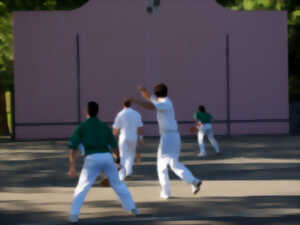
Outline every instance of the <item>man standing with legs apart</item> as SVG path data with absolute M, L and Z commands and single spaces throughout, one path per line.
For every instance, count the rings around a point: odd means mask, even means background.
M 207 135 L 210 142 L 214 148 L 218 156 L 220 153 L 219 147 L 217 142 L 215 138 L 214 137 L 212 125 L 211 126 L 212 116 L 208 113 L 207 113 L 205 108 L 202 104 L 198 107 L 198 111 L 194 114 L 194 118 L 196 125 L 197 130 L 198 128 L 198 141 L 200 149 L 200 153 L 197 155 L 200 157 L 205 157 L 206 155 L 204 140 L 205 135 Z
M 151 96 L 147 89 L 143 87 L 138 88 L 143 98 L 147 100 L 147 102 L 136 100 L 134 101 L 139 105 L 150 110 L 157 110 L 157 117 L 159 128 L 160 136 L 160 141 L 158 149 L 157 162 L 157 168 L 159 180 L 161 186 L 161 190 L 160 197 L 164 199 L 168 199 L 171 195 L 169 178 L 168 171 L 168 166 L 170 166 L 171 170 L 179 177 L 183 180 L 192 185 L 192 190 L 193 194 L 197 194 L 200 189 L 201 181 L 193 176 L 193 175 L 184 165 L 179 162 L 179 158 L 181 145 L 180 135 L 179 135 L 177 122 L 175 119 L 175 114 L 172 102 L 167 96 L 168 90 L 166 84 L 159 84 L 154 87 L 154 92 L 155 96 Z
M 121 168 L 119 172 L 119 178 L 123 181 L 127 177 L 131 176 L 133 172 L 133 166 L 136 155 L 137 141 L 140 146 L 143 140 L 142 132 L 142 128 L 143 124 L 142 125 L 141 115 L 136 111 L 131 108 L 131 100 L 127 99 L 123 103 L 123 110 L 118 113 L 115 119 L 113 126 L 113 134 L 117 137 L 119 133 L 119 139 L 118 143 L 119 143 L 120 156 Z M 140 155 L 137 156 L 140 157 Z
M 97 117 L 99 107 L 96 102 L 89 102 L 87 108 L 86 112 L 90 118 L 89 118 L 75 129 L 69 145 L 71 149 L 69 158 L 70 162 L 69 176 L 74 179 L 76 175 L 75 161 L 76 163 L 76 154 L 79 144 L 82 143 L 85 149 L 85 158 L 84 163 L 74 195 L 69 218 L 70 222 L 78 222 L 78 218 L 80 214 L 80 209 L 89 190 L 92 186 L 98 175 L 102 172 L 106 175 L 112 187 L 119 197 L 122 205 L 124 209 L 133 215 L 137 215 L 138 212 L 126 185 L 120 181 L 117 170 L 112 155 L 109 150 L 111 146 L 113 152 L 119 157 L 116 140 L 115 139 L 110 128 L 104 123 L 100 121 Z

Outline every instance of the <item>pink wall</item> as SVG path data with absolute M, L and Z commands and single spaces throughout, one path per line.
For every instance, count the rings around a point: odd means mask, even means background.
M 182 134 L 187 136 L 190 125 L 185 121 L 192 121 L 193 114 L 199 104 L 204 104 L 218 122 L 215 126 L 216 134 L 226 134 L 227 103 L 226 74 L 226 34 L 230 36 L 230 117 L 233 121 L 231 128 L 232 134 L 277 133 L 287 133 L 289 128 L 288 123 L 288 98 L 287 25 L 286 12 L 236 12 L 225 9 L 212 0 L 161 0 L 160 12 L 148 15 L 145 10 L 147 1 L 135 0 L 91 0 L 81 8 L 71 11 L 39 12 L 14 12 L 15 66 L 16 139 L 25 139 L 64 138 L 71 135 L 74 125 L 78 120 L 77 100 L 76 34 L 80 36 L 80 86 L 81 120 L 84 120 L 84 107 L 89 100 L 97 100 L 101 108 L 100 118 L 111 123 L 120 108 L 122 99 L 127 96 L 137 97 L 136 85 L 143 83 L 150 89 L 156 82 L 164 82 L 168 84 Z M 155 113 L 140 110 L 144 121 L 155 121 Z M 147 124 L 145 129 L 147 135 L 158 135 L 156 125 Z

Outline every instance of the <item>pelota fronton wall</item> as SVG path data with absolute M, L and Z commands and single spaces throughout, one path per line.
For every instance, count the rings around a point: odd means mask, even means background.
M 182 135 L 187 135 L 193 119 L 193 114 L 199 104 L 204 104 L 215 119 L 214 126 L 216 134 L 266 134 L 289 133 L 288 76 L 288 54 L 287 13 L 282 11 L 230 11 L 217 4 L 214 0 L 161 0 L 160 9 L 151 15 L 146 12 L 147 0 L 91 0 L 80 8 L 70 11 L 14 12 L 15 80 L 15 131 L 16 139 L 40 139 L 65 138 L 70 136 L 75 126 L 84 119 L 84 109 L 88 100 L 97 100 L 100 105 L 100 118 L 109 123 L 113 121 L 116 114 L 121 108 L 121 102 L 124 97 L 138 97 L 137 85 L 144 84 L 151 89 L 157 82 L 165 82 L 169 88 L 169 94 L 175 106 L 176 115 Z M 143 117 L 146 135 L 158 135 L 155 114 L 138 108 Z

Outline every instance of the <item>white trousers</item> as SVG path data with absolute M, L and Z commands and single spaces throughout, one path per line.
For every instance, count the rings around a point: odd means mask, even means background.
M 137 140 L 129 140 L 125 138 L 119 138 L 119 144 L 120 158 L 121 168 L 119 172 L 119 176 L 120 180 L 124 180 L 126 176 L 132 175 L 133 171 L 133 167 L 136 154 L 136 152 Z
M 198 132 L 198 140 L 200 151 L 200 153 L 205 155 L 206 153 L 204 139 L 204 138 L 206 134 L 208 138 L 213 147 L 218 154 L 219 150 L 220 152 L 218 144 L 215 138 L 214 137 L 212 125 L 209 123 L 201 125 L 201 126 Z
M 98 175 L 102 172 L 106 175 L 109 181 L 111 186 L 119 197 L 123 207 L 126 211 L 130 211 L 136 208 L 135 204 L 132 199 L 131 195 L 127 187 L 119 178 L 117 169 L 114 163 L 112 155 L 109 153 L 98 153 L 89 155 L 85 158 L 84 163 L 79 179 L 77 186 L 75 189 L 74 194 L 73 200 L 70 212 L 71 215 L 80 215 L 80 209 L 89 190 L 92 186 Z
M 161 195 L 170 197 L 171 193 L 170 188 L 170 184 L 168 172 L 168 165 L 172 171 L 181 179 L 185 181 L 190 184 L 197 180 L 193 175 L 188 168 L 186 168 L 183 164 L 179 162 L 179 159 L 181 144 L 180 136 L 178 132 L 171 132 L 169 133 L 165 133 L 161 135 L 158 151 L 157 166 L 158 175 L 161 188 Z

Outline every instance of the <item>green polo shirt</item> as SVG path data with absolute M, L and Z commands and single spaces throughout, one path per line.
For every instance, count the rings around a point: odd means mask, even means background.
M 204 112 L 201 112 L 199 111 L 194 114 L 194 119 L 196 119 L 202 123 L 211 123 L 213 117 L 208 113 Z
M 116 149 L 117 143 L 112 133 L 112 131 L 106 124 L 102 122 L 96 117 L 91 117 L 77 127 L 73 133 L 69 145 L 70 148 L 77 150 L 80 143 L 82 143 L 85 149 L 85 154 L 88 155 L 98 153 L 104 153 L 109 152 L 109 146 Z

